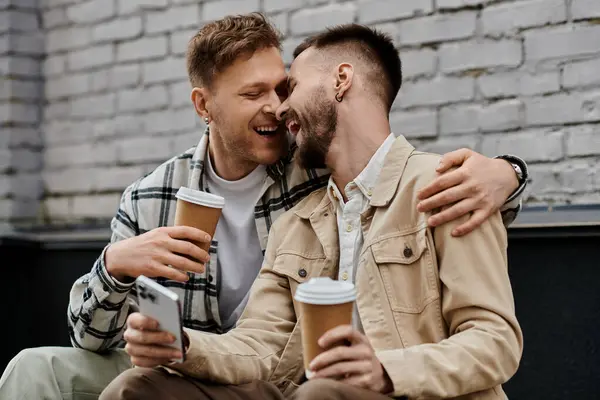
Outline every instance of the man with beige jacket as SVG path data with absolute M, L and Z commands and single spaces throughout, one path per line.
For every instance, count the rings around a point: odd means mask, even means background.
M 277 220 L 270 231 L 263 267 L 251 290 L 249 302 L 236 327 L 220 337 L 186 329 L 188 342 L 185 362 L 162 368 L 133 368 L 115 379 L 102 394 L 100 399 L 181 399 L 382 399 L 388 397 L 486 399 L 505 399 L 502 386 L 517 370 L 522 353 L 523 337 L 516 317 L 507 267 L 507 236 L 498 212 L 467 236 L 453 237 L 451 233 L 461 220 L 433 228 L 427 225 L 427 216 L 417 212 L 418 191 L 433 181 L 440 156 L 418 152 L 401 136 L 396 139 L 389 126 L 388 113 L 401 85 L 401 61 L 389 37 L 359 25 L 342 25 L 307 40 L 297 48 L 288 79 L 289 95 L 276 114 L 286 120 L 289 131 L 297 136 L 299 162 L 308 168 L 329 167 L 332 172 L 328 186 L 315 192 Z M 311 363 L 312 380 L 305 381 L 300 334 L 302 316 L 293 297 L 298 284 L 318 275 L 355 282 L 357 291 L 354 325 L 335 328 L 321 338 L 320 345 L 328 349 Z M 142 344 L 144 336 L 157 333 L 133 328 L 131 323 L 125 335 Z M 329 347 L 342 339 L 350 342 L 348 347 Z

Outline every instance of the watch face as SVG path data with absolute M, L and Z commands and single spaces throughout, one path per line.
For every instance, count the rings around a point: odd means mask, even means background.
M 522 181 L 523 179 L 523 174 L 519 165 L 512 163 L 512 165 L 517 175 L 519 181 Z

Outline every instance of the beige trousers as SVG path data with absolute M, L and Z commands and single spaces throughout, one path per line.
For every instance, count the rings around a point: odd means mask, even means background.
M 129 357 L 124 350 L 118 349 L 102 355 L 80 349 L 65 347 L 42 347 L 23 350 L 11 360 L 0 379 L 0 400 L 88 400 L 97 399 L 104 388 L 121 373 L 131 368 Z

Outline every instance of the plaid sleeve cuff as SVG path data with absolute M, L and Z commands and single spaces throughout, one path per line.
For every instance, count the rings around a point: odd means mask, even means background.
M 107 300 L 112 303 L 117 303 L 123 301 L 135 283 L 123 283 L 112 277 L 107 270 L 105 263 L 105 255 L 110 244 L 104 248 L 93 269 L 90 285 L 92 285 L 98 290 L 94 290 L 99 301 Z

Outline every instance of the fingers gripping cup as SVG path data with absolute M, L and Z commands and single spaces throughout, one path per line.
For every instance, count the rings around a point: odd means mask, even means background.
M 213 237 L 216 229 L 217 223 L 221 215 L 225 202 L 223 197 L 209 193 L 184 187 L 181 187 L 176 194 L 177 202 L 174 225 L 179 226 L 190 226 L 201 230 Z M 199 247 L 208 252 L 211 243 L 194 243 Z
M 302 315 L 301 329 L 305 372 L 308 379 L 312 376 L 308 368 L 311 361 L 318 355 L 326 350 L 317 345 L 319 338 L 328 331 L 338 326 L 352 323 L 352 313 L 354 302 L 356 298 L 356 289 L 352 283 L 334 280 L 327 277 L 317 277 L 299 285 L 293 298 L 300 303 Z

